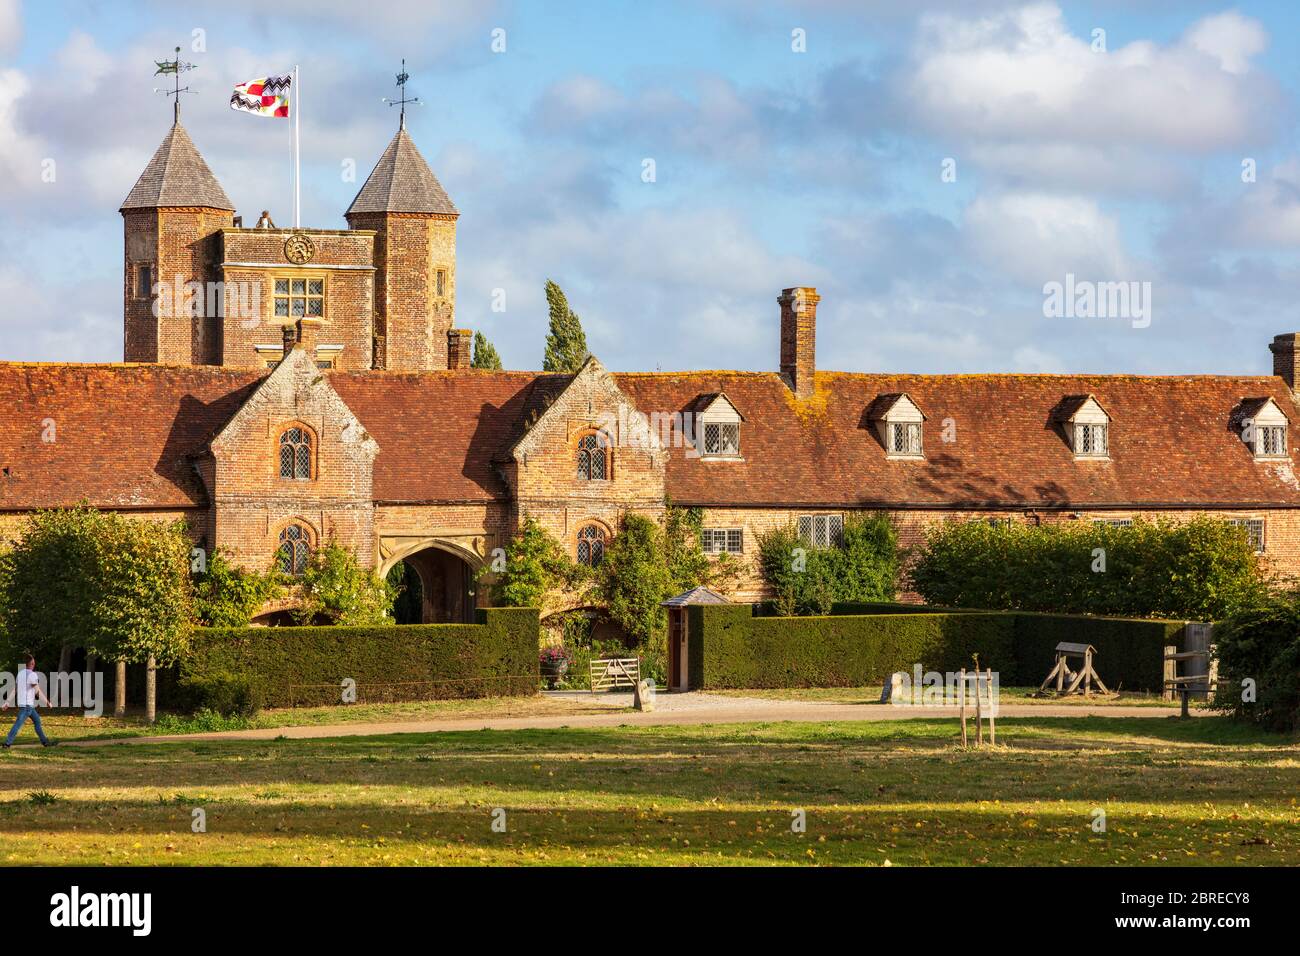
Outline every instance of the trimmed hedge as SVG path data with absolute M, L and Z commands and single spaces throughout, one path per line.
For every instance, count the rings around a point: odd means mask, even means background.
M 1038 685 L 1054 665 L 1055 645 L 1061 641 L 1088 642 L 1098 649 L 1095 666 L 1109 688 L 1159 690 L 1162 683 L 1164 645 L 1179 645 L 1184 622 L 1118 619 L 1013 612 L 937 611 L 908 613 L 892 605 L 882 613 L 780 618 L 757 616 L 750 605 L 702 605 L 689 608 L 690 644 L 688 659 L 692 685 L 702 689 L 859 686 L 883 682 L 889 674 L 921 664 L 924 670 L 953 671 L 972 666 L 972 654 L 979 653 L 981 664 L 998 670 L 1003 686 Z
M 1181 646 L 1185 622 L 1175 621 L 1042 614 L 1023 612 L 1014 615 L 1016 622 L 1014 649 L 1016 685 L 1039 685 L 1055 664 L 1055 646 L 1062 640 L 1090 644 L 1095 647 L 1094 668 L 1109 689 L 1160 691 L 1163 685 L 1163 650 L 1166 645 Z M 1078 670 L 1079 662 L 1072 662 L 1072 668 Z
M 535 608 L 478 608 L 475 624 L 453 624 L 215 629 L 196 630 L 190 654 L 182 664 L 179 675 L 182 683 L 229 676 L 247 678 L 258 699 L 267 706 L 338 702 L 343 679 L 356 680 L 359 700 L 503 696 L 535 693 L 539 680 L 539 611 Z

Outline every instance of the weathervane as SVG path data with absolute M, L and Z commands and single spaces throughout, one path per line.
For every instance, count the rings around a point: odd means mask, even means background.
M 410 75 L 405 71 L 405 61 L 403 57 L 401 71 L 396 78 L 396 84 L 399 88 L 400 94 L 399 99 L 382 98 L 390 106 L 397 105 L 401 107 L 400 128 L 405 129 L 405 108 L 407 104 L 416 105 L 423 105 L 419 97 L 407 98 L 405 87 Z
M 176 58 L 172 60 L 155 61 L 157 68 L 154 75 L 170 74 L 174 75 L 174 88 L 170 90 L 158 88 L 154 88 L 154 92 L 163 94 L 170 97 L 174 97 L 174 120 L 179 123 L 179 97 L 182 92 L 194 92 L 189 87 L 181 88 L 179 84 L 180 73 L 195 69 L 195 64 L 179 60 L 180 47 L 178 45 L 175 49 Z

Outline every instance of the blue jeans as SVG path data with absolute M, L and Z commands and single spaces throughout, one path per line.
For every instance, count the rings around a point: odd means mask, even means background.
M 48 744 L 48 740 L 43 732 L 41 722 L 36 707 L 32 706 L 18 707 L 17 717 L 5 740 L 5 745 L 10 745 L 16 737 L 25 721 L 30 718 L 38 737 L 42 744 Z

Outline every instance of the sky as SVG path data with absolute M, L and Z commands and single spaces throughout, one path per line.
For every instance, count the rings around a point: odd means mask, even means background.
M 916 372 L 1269 373 L 1271 336 L 1300 329 L 1300 148 L 1296 133 L 1300 5 L 1282 0 L 1236 4 L 1148 0 L 1012 3 L 989 0 L 869 0 L 626 2 L 278 0 L 272 4 L 0 0 L 0 360 L 109 362 L 122 359 L 122 224 L 117 209 L 171 125 L 171 107 L 152 71 L 177 45 L 196 69 L 184 76 L 183 123 L 248 224 L 265 208 L 281 226 L 291 221 L 289 124 L 230 111 L 233 84 L 300 66 L 304 227 L 345 228 L 342 215 L 398 125 L 386 104 L 403 56 L 421 105 L 408 112 L 408 130 L 459 209 L 456 325 L 484 331 L 510 368 L 540 368 L 547 322 L 544 281 L 556 280 L 583 321 L 591 350 L 612 370 L 776 369 L 781 288 L 818 287 L 818 367 L 852 371 Z M 1147 314 L 1054 314 L 1047 289 L 1066 283 L 1126 283 Z

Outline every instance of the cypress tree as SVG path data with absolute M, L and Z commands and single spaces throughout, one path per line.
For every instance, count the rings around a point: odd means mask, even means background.
M 499 370 L 503 368 L 501 360 L 495 348 L 486 338 L 481 331 L 476 331 L 474 336 L 473 353 L 471 367 L 476 369 Z
M 562 290 L 552 280 L 547 280 L 545 292 L 549 307 L 550 321 L 549 331 L 546 339 L 543 370 L 549 372 L 577 372 L 589 355 L 585 335 L 578 315 L 572 311 Z

